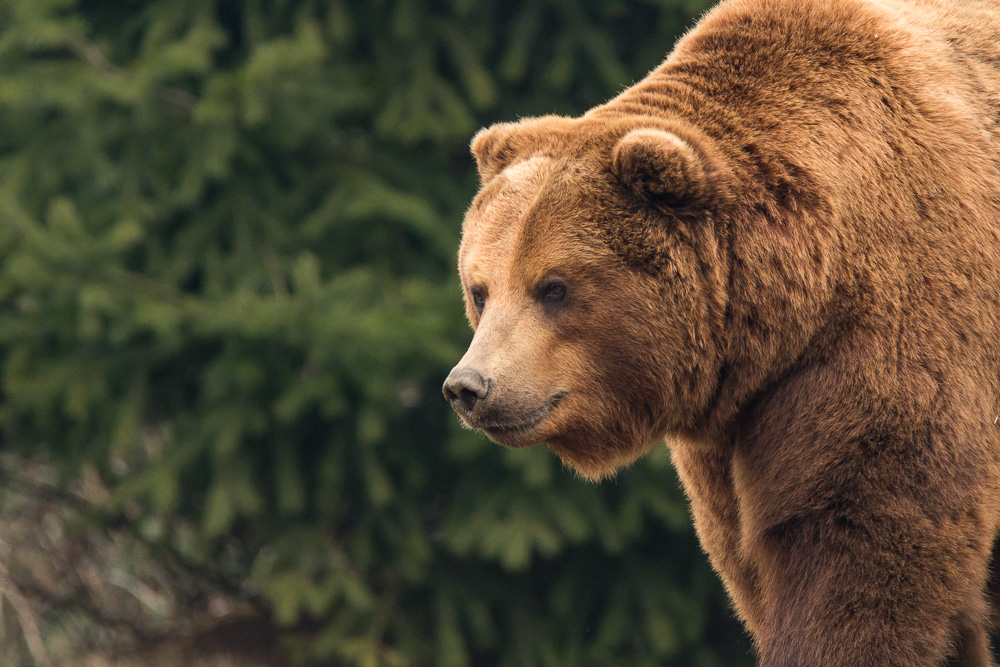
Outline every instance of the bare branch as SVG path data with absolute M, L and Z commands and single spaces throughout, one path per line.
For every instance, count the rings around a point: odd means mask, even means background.
M 26 644 L 33 661 L 39 667 L 49 667 L 51 663 L 47 652 L 44 646 L 36 617 L 28 601 L 19 591 L 7 575 L 6 569 L 0 563 L 0 592 L 10 605 L 18 620 Z

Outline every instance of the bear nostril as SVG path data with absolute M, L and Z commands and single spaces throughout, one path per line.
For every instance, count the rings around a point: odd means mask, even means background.
M 489 385 L 477 371 L 470 369 L 461 369 L 455 368 L 443 385 L 443 394 L 456 408 L 466 413 L 471 413 L 479 402 L 484 400 L 488 393 Z
M 472 412 L 480 397 L 474 392 L 468 389 L 462 389 L 458 394 L 457 398 L 466 412 Z

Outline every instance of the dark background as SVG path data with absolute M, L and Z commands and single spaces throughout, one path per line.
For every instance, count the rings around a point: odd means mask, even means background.
M 462 216 L 477 186 L 467 142 L 483 124 L 547 113 L 576 114 L 614 95 L 655 67 L 708 4 L 707 0 L 358 1 L 260 0 L 0 0 L 0 602 L 3 655 L 14 664 L 68 664 L 74 659 L 192 662 L 215 650 L 234 657 L 232 664 L 463 665 L 748 665 L 750 649 L 699 546 L 665 446 L 612 481 L 595 486 L 574 477 L 544 448 L 508 452 L 460 428 L 439 387 L 472 336 L 462 314 L 455 262 Z

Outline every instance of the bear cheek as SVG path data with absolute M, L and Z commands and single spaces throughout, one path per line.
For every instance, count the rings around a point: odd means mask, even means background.
M 597 480 L 613 475 L 616 470 L 632 463 L 646 453 L 662 434 L 658 432 L 657 418 L 663 408 L 654 404 L 660 393 L 650 387 L 654 380 L 639 369 L 633 360 L 625 361 L 617 349 L 592 349 L 589 354 L 581 354 L 579 358 L 587 360 L 582 364 L 589 370 L 587 379 L 574 382 L 566 400 L 547 426 L 545 441 L 564 463 L 586 479 Z
M 563 412 L 562 419 L 567 424 L 559 429 L 558 434 L 545 440 L 551 450 L 569 467 L 585 479 L 596 481 L 613 476 L 617 470 L 629 465 L 649 451 L 655 439 L 641 437 L 630 420 L 622 420 L 613 407 L 607 403 L 593 407 L 587 399 L 571 407 L 572 411 Z

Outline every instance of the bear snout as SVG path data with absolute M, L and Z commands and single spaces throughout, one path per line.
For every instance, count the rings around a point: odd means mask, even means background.
M 471 417 L 478 403 L 485 401 L 489 394 L 490 384 L 476 369 L 456 367 L 450 373 L 443 386 L 444 397 L 451 403 L 456 412 L 467 418 Z

